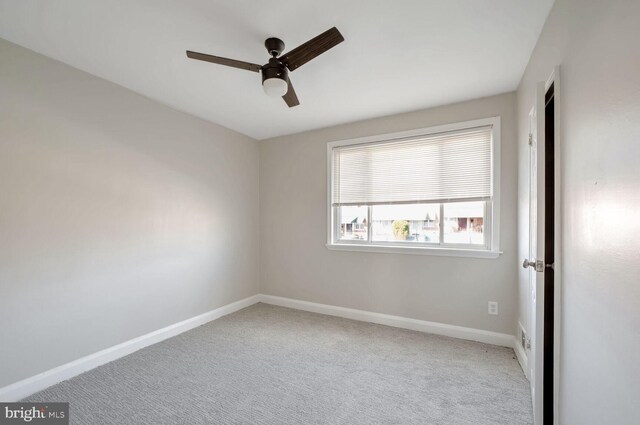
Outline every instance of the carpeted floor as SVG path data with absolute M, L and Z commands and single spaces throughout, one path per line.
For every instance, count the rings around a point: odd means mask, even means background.
M 137 352 L 31 396 L 30 401 L 70 401 L 72 424 L 457 424 L 532 424 L 532 409 L 528 383 L 511 349 L 343 319 L 262 304 L 257 304 L 243 310 Z

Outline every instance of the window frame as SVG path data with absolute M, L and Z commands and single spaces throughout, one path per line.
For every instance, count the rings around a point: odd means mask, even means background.
M 327 248 L 334 250 L 435 255 L 484 258 L 496 258 L 502 253 L 499 248 L 500 234 L 500 170 L 501 120 L 499 115 L 493 117 L 435 126 L 413 130 L 349 139 L 327 142 Z M 372 242 L 372 225 L 371 221 L 372 207 L 368 206 L 367 229 L 367 240 L 342 240 L 338 238 L 339 209 L 332 206 L 333 151 L 334 147 L 361 144 L 370 144 L 423 136 L 427 136 L 438 133 L 468 129 L 488 125 L 492 126 L 492 148 L 491 157 L 492 179 L 492 197 L 490 201 L 485 201 L 484 234 L 485 245 L 458 244 L 444 243 L 442 227 L 440 243 L 392 242 Z M 433 202 L 440 204 L 441 222 L 445 223 L 442 214 L 444 204 L 451 202 Z M 476 201 L 471 199 L 461 201 Z

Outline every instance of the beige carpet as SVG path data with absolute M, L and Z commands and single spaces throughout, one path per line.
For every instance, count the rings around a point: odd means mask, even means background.
M 71 424 L 414 424 L 532 424 L 531 402 L 528 383 L 511 349 L 426 334 L 261 304 L 257 304 L 88 372 L 30 397 L 30 401 L 70 401 Z

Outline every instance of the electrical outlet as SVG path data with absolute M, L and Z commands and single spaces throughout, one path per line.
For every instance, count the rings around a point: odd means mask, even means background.
M 488 304 L 488 314 L 491 315 L 498 315 L 498 302 L 494 301 L 489 301 Z

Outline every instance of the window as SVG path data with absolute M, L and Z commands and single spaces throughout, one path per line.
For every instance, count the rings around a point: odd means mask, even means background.
M 328 247 L 334 249 L 422 253 L 487 257 L 498 256 L 499 186 L 499 154 L 500 118 L 487 119 L 382 136 L 328 143 Z

